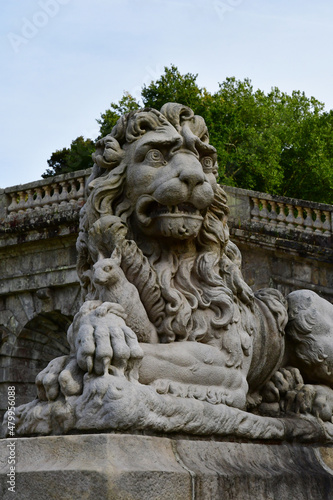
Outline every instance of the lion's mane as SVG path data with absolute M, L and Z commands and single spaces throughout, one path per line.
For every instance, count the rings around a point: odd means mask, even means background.
M 130 112 L 120 118 L 110 134 L 98 141 L 96 152 L 93 156 L 95 163 L 88 185 L 89 197 L 81 212 L 80 229 L 77 245 L 79 255 L 78 270 L 85 299 L 93 299 L 95 293 L 91 278 L 91 268 L 100 256 L 109 257 L 115 247 L 120 247 L 122 254 L 122 267 L 129 281 L 136 286 L 150 319 L 155 326 L 162 342 L 190 339 L 210 343 L 214 337 L 221 337 L 217 332 L 228 327 L 236 318 L 250 316 L 237 313 L 236 309 L 252 309 L 253 294 L 242 278 L 240 270 L 241 258 L 237 247 L 230 242 L 227 222 L 228 209 L 226 195 L 221 186 L 217 186 L 214 199 L 206 214 L 196 241 L 197 254 L 184 259 L 171 252 L 165 257 L 161 266 L 162 251 L 157 241 L 153 242 L 149 254 L 144 255 L 133 235 L 131 224 L 132 207 L 126 196 L 126 165 L 124 144 L 131 144 L 147 132 L 171 124 L 182 137 L 187 148 L 194 151 L 199 143 L 202 151 L 216 152 L 209 144 L 208 132 L 204 120 L 186 106 L 168 102 L 159 112 L 153 109 L 144 109 Z M 238 325 L 243 336 L 250 335 L 251 321 L 246 325 Z

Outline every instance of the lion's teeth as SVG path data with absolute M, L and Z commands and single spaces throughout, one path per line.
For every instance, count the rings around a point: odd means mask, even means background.
M 200 215 L 199 211 L 196 207 L 189 203 L 181 203 L 177 205 L 164 205 L 160 203 L 156 202 L 151 208 L 150 217 L 156 217 L 160 215 L 177 214 L 185 215 L 192 214 Z

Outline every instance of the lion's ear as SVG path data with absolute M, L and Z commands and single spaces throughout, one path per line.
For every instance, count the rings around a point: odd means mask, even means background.
M 124 153 L 118 141 L 111 135 L 107 135 L 107 136 L 99 140 L 96 145 L 97 146 L 96 151 L 92 156 L 93 160 L 100 168 L 104 168 L 109 170 L 114 168 L 120 164 L 124 156 Z

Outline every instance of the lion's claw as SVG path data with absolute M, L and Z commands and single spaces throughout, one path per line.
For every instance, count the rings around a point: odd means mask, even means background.
M 90 374 L 94 372 L 98 375 L 105 375 L 110 369 L 114 375 L 125 376 L 132 380 L 138 380 L 138 367 L 143 356 L 143 353 L 139 345 L 136 335 L 126 324 L 124 318 L 125 316 L 123 308 L 117 304 L 106 302 L 102 304 L 98 301 L 89 301 L 93 304 L 85 303 L 79 312 L 74 318 L 72 336 L 78 364 L 82 370 Z
M 82 386 L 83 373 L 77 364 L 75 357 L 65 356 L 61 356 L 51 361 L 44 370 L 43 370 L 37 375 L 36 380 L 38 399 L 45 401 L 52 401 L 56 400 L 61 390 L 61 392 L 65 397 L 80 394 L 82 390 L 83 384 Z

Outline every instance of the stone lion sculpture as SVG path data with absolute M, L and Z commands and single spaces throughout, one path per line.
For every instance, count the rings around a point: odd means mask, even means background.
M 254 294 L 244 281 L 241 272 L 241 256 L 238 249 L 229 239 L 227 220 L 228 211 L 226 195 L 217 181 L 216 151 L 209 143 L 207 128 L 203 119 L 181 104 L 168 103 L 159 111 L 152 109 L 133 111 L 121 117 L 110 134 L 99 140 L 93 158 L 95 163 L 88 185 L 87 201 L 81 212 L 80 232 L 77 240 L 78 260 L 77 268 L 82 288 L 83 304 L 68 332 L 70 355 L 54 360 L 37 377 L 38 400 L 18 408 L 17 434 L 61 433 L 73 430 L 144 430 L 244 436 L 250 438 L 282 439 L 300 434 L 313 438 L 313 423 L 303 418 L 301 429 L 278 418 L 269 418 L 246 410 L 258 407 L 273 383 L 275 394 L 281 395 L 271 379 L 282 366 L 285 342 L 284 331 L 288 318 L 286 301 L 276 289 L 264 289 Z

